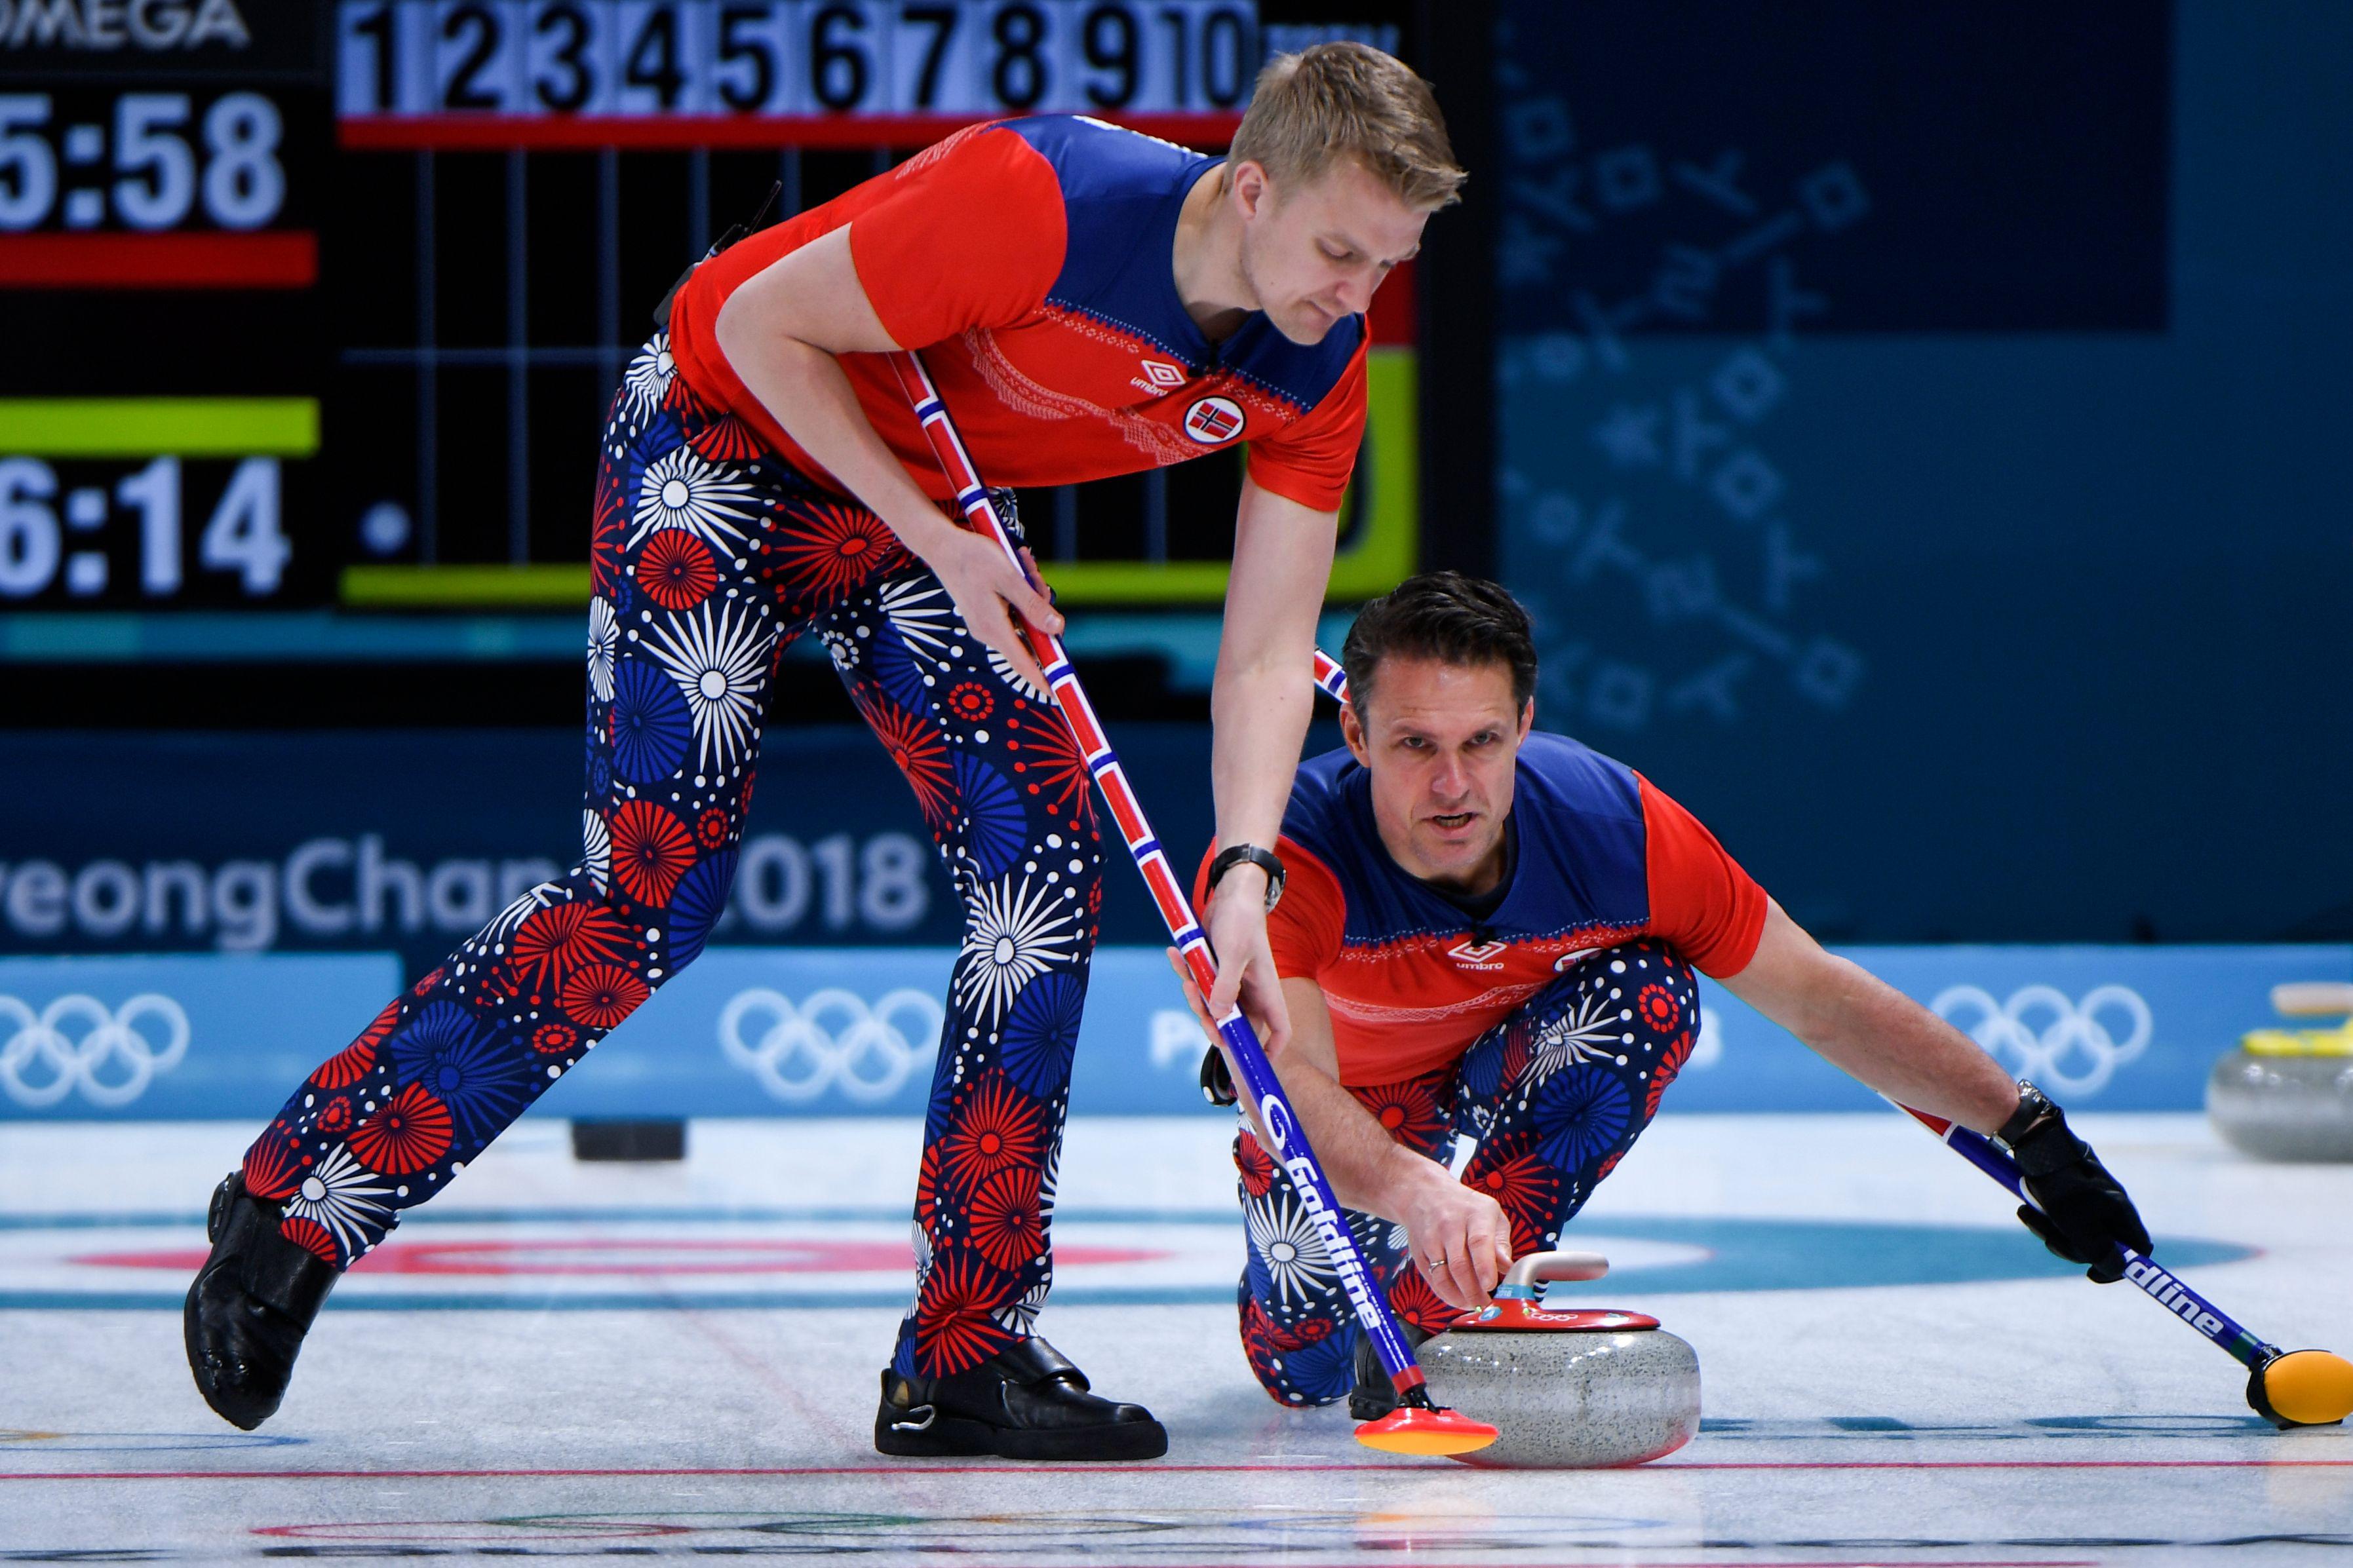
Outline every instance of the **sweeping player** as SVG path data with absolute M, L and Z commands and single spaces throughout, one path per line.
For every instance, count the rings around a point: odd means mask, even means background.
M 2088 1266 L 2119 1242 L 2147 1253 L 2150 1242 L 2130 1200 L 2052 1103 L 1941 1019 L 1810 939 L 1688 813 L 1632 769 L 1533 725 L 1536 663 L 1526 614 L 1498 585 L 1442 573 L 1416 578 L 1363 609 L 1343 648 L 1351 700 L 1340 715 L 1345 746 L 1300 766 L 1277 849 L 1261 862 L 1282 892 L 1269 927 L 1293 1032 L 1273 1065 L 1359 1242 L 1409 1335 L 1426 1336 L 1486 1302 L 1513 1257 L 1547 1248 L 1646 1127 L 1698 1036 L 1697 970 L 1709 974 L 1842 1069 L 1891 1097 L 1996 1137 L 2015 1152 L 2041 1209 L 2019 1215 L 2059 1256 Z M 1242 1345 L 1254 1373 L 1279 1402 L 1307 1406 L 1349 1395 L 1359 1419 L 1385 1415 L 1395 1402 L 1289 1177 L 1245 1127 L 1235 1143 L 1250 1250 L 1240 1297 Z M 1196 898 L 1208 898 L 1232 867 L 1265 854 L 1245 847 L 1218 850 L 1203 865 Z M 1230 1103 L 1230 1077 L 1216 1051 L 1204 1063 L 1204 1085 Z M 1449 1172 L 1457 1131 L 1478 1139 L 1459 1181 Z M 1211 1014 L 1189 982 L 1186 990 L 1206 1028 Z
M 1311 709 L 1301 683 L 1365 414 L 1366 307 L 1461 181 L 1428 87 L 1395 59 L 1361 45 L 1324 45 L 1270 65 L 1225 162 L 1082 118 L 1042 117 L 968 129 L 839 198 L 707 259 L 676 292 L 666 326 L 628 369 L 603 440 L 593 534 L 585 854 L 578 868 L 514 903 L 300 1085 L 213 1201 L 213 1252 L 187 1299 L 187 1352 L 205 1398 L 241 1427 L 276 1409 L 301 1339 L 332 1284 L 702 948 L 728 895 L 779 645 L 815 630 L 866 720 L 903 772 L 952 874 L 965 915 L 915 1181 L 916 1295 L 883 1376 L 875 1441 L 882 1452 L 1090 1459 L 1157 1456 L 1166 1436 L 1141 1406 L 1107 1401 L 1033 1330 L 1051 1279 L 1047 1219 L 1101 889 L 1100 837 L 1087 775 L 1011 618 L 1060 630 L 1042 587 L 950 518 L 946 486 L 884 354 L 921 349 L 981 471 L 999 485 L 1064 485 L 1249 447 L 1213 704 L 1217 829 L 1228 842 L 1272 843 Z M 1281 1019 L 1261 899 L 1235 889 L 1215 923 L 1218 994 Z

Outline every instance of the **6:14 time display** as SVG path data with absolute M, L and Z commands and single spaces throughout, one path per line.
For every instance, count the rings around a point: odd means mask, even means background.
M 0 603 L 54 600 L 154 605 L 160 602 L 248 602 L 274 597 L 285 587 L 294 552 L 282 526 L 281 463 L 276 457 L 213 460 L 159 455 L 125 472 L 124 462 L 75 461 L 59 464 L 31 457 L 0 457 Z

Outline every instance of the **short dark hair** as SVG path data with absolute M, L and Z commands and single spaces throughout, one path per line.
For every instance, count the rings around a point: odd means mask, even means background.
M 1538 666 L 1528 613 L 1500 584 L 1451 571 L 1418 574 L 1363 607 L 1347 634 L 1341 655 L 1358 720 L 1365 718 L 1377 668 L 1388 657 L 1429 658 L 1461 668 L 1501 663 L 1510 669 L 1515 708 L 1524 710 L 1535 692 Z

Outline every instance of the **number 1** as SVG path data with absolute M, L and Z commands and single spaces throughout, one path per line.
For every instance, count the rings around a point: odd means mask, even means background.
M 374 40 L 375 101 L 371 107 L 373 112 L 392 112 L 396 109 L 394 46 L 395 21 L 392 5 L 386 4 L 353 25 L 354 34 L 367 37 Z
M 143 592 L 153 597 L 175 594 L 182 584 L 180 464 L 176 457 L 158 457 L 145 468 L 118 482 L 114 493 L 119 501 L 141 512 L 141 582 Z

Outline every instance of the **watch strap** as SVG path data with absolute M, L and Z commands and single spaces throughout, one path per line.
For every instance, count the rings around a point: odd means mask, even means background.
M 1272 851 L 1252 845 L 1235 845 L 1223 849 L 1211 860 L 1207 878 L 1208 885 L 1214 889 L 1224 875 L 1237 865 L 1246 863 L 1258 866 L 1267 873 L 1269 879 L 1265 903 L 1270 911 L 1277 905 L 1285 885 L 1286 872 L 1282 862 Z
M 2021 1079 L 2017 1081 L 2021 1100 L 2016 1110 L 1994 1134 L 1995 1140 L 2014 1152 L 2018 1142 L 2036 1126 L 2056 1111 L 2056 1108 L 2031 1081 Z

